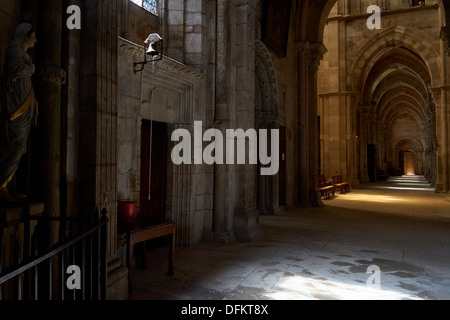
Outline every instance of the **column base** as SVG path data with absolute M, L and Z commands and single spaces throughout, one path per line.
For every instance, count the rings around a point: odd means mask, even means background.
M 129 292 L 128 287 L 128 268 L 123 265 L 120 259 L 115 259 L 108 263 L 108 295 L 107 300 L 126 300 L 129 298 L 128 293 Z
M 221 233 L 217 232 L 213 232 L 212 235 L 211 239 L 215 242 L 220 243 L 230 243 L 235 241 L 235 238 L 233 232 L 225 232 Z
M 237 241 L 242 242 L 250 242 L 257 239 L 261 238 L 264 234 L 258 222 L 258 218 L 260 215 L 259 211 L 255 207 L 250 209 L 238 209 L 235 211 L 234 222 L 235 236 Z
M 445 191 L 444 188 L 443 183 L 437 182 L 435 185 L 435 193 L 446 193 L 446 189 Z

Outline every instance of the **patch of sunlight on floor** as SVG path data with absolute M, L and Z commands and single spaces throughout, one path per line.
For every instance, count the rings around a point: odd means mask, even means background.
M 345 196 L 345 200 L 355 201 L 374 202 L 380 202 L 384 203 L 395 202 L 403 202 L 408 200 L 396 197 L 381 195 L 361 194 L 356 194 L 352 193 L 354 194 L 346 194 Z
M 323 279 L 315 279 L 298 276 L 293 276 L 282 280 L 273 290 L 272 292 L 265 295 L 269 298 L 279 300 L 320 300 L 324 299 L 339 300 L 424 300 L 419 297 L 400 292 L 385 290 L 381 287 L 380 289 L 370 288 L 364 284 L 358 285 L 331 281 Z
M 393 187 L 379 186 L 375 186 L 371 188 L 375 188 L 383 189 L 396 190 L 404 190 L 421 191 L 434 191 L 435 189 L 430 187 L 426 188 L 413 187 L 407 188 L 409 187 Z

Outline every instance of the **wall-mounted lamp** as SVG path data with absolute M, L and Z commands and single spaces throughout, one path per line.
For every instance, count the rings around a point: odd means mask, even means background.
M 144 67 L 147 63 L 162 60 L 163 56 L 163 39 L 158 33 L 154 33 L 149 35 L 147 39 L 144 41 L 144 45 L 149 45 L 145 49 L 145 56 L 144 54 L 145 60 L 142 62 L 134 62 L 134 72 L 139 72 L 143 71 Z M 146 57 L 148 56 L 152 57 L 149 59 Z M 138 69 L 137 68 L 138 66 L 142 66 Z

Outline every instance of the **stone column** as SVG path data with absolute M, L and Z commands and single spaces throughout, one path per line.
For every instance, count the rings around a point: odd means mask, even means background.
M 385 158 L 386 162 L 386 170 L 389 170 L 389 164 L 390 162 L 393 167 L 393 158 L 392 160 L 393 155 L 392 151 L 390 147 L 391 141 L 391 135 L 389 131 L 385 131 L 384 134 L 383 138 L 384 140 Z
M 38 43 L 36 47 L 38 51 L 37 78 L 38 80 L 36 93 L 39 105 L 38 129 L 39 151 L 39 161 L 37 178 L 39 178 L 37 194 L 45 204 L 45 214 L 51 217 L 58 217 L 62 215 L 61 210 L 61 105 L 62 92 L 61 86 L 66 80 L 66 73 L 61 67 L 62 45 L 62 14 L 63 10 L 62 1 L 56 0 L 50 0 L 41 3 L 41 20 L 37 34 Z M 50 246 L 56 244 L 60 239 L 59 222 L 49 222 L 48 238 L 43 241 L 48 242 Z M 60 274 L 58 270 L 52 274 L 53 283 L 57 283 Z M 60 293 L 58 286 L 53 285 L 52 291 L 55 297 Z M 52 268 L 58 268 L 58 258 L 51 260 Z
M 121 5 L 122 14 L 121 12 L 121 36 L 126 39 L 130 39 L 129 16 L 129 9 L 130 1 L 128 0 L 121 0 L 122 4 Z
M 359 117 L 360 124 L 359 126 L 360 130 L 359 143 L 360 165 L 360 183 L 367 183 L 369 182 L 367 162 L 367 154 L 368 136 L 369 114 L 370 106 L 360 106 Z
M 118 31 L 118 0 L 82 0 L 82 22 L 80 52 L 80 60 L 83 61 L 80 68 L 79 106 L 80 110 L 80 150 L 79 154 L 80 170 L 80 212 L 88 218 L 96 217 L 96 210 L 107 209 L 109 218 L 108 245 L 109 254 L 113 255 L 117 248 L 117 233 L 116 172 L 117 162 L 116 147 L 117 107 Z
M 38 35 L 39 61 L 38 77 L 39 81 L 38 86 L 37 95 L 39 103 L 39 115 L 38 124 L 40 140 L 40 196 L 46 204 L 46 211 L 49 216 L 60 216 L 60 209 L 61 145 L 60 137 L 61 133 L 61 85 L 65 83 L 66 79 L 66 73 L 61 67 L 62 14 L 62 2 L 58 0 L 50 0 L 42 3 L 42 12 L 41 23 Z M 57 241 L 58 232 L 53 232 L 54 238 L 52 242 Z
M 296 44 L 298 67 L 298 102 L 299 114 L 298 125 L 299 147 L 298 145 L 299 155 L 298 163 L 299 169 L 299 175 L 298 179 L 299 187 L 299 196 L 298 194 L 299 205 L 303 207 L 316 207 L 321 205 L 320 197 L 318 190 L 319 137 L 317 115 L 317 74 L 319 63 L 327 49 L 320 43 L 300 42 Z
M 185 18 L 185 1 L 181 0 L 173 0 L 165 2 L 167 6 L 165 11 L 166 16 L 165 23 L 167 23 L 166 32 L 165 47 L 165 51 L 167 55 L 175 60 L 185 63 L 185 53 L 184 49 L 185 41 L 185 25 L 186 27 Z
M 237 1 L 236 10 L 235 33 L 236 45 L 236 82 L 232 86 L 236 91 L 236 108 L 235 119 L 236 127 L 245 131 L 249 129 L 255 129 L 255 55 L 256 57 L 255 40 L 256 35 L 255 26 L 255 1 Z M 257 221 L 258 213 L 256 201 L 255 187 L 257 176 L 257 166 L 248 164 L 236 166 L 236 206 L 234 214 L 234 224 L 236 239 L 243 241 L 250 240 L 258 236 L 260 232 Z M 247 145 L 244 151 L 248 153 L 249 148 Z
M 447 193 L 449 190 L 449 179 L 448 175 L 449 163 L 449 158 L 448 154 L 449 148 L 449 134 L 448 125 L 449 121 L 448 117 L 447 88 L 447 82 L 449 70 L 447 69 L 448 65 L 449 53 L 450 55 L 448 36 L 449 34 L 448 27 L 443 27 L 441 31 L 441 52 L 442 71 L 441 75 L 442 81 L 440 87 L 431 88 L 432 99 L 433 99 L 436 106 L 436 127 L 437 149 L 437 173 L 436 192 L 440 192 Z
M 347 164 L 348 171 L 347 178 L 351 185 L 356 187 L 360 185 L 359 178 L 359 155 L 358 148 L 359 140 L 357 127 L 358 117 L 358 111 L 357 111 L 360 99 L 359 94 L 353 93 L 349 98 L 349 104 L 347 114 L 347 144 L 348 152 L 347 150 L 349 164 Z
M 229 56 L 228 39 L 228 0 L 217 0 L 216 4 L 217 6 L 216 10 L 217 14 L 216 21 L 216 63 L 215 78 L 216 84 L 215 88 L 216 92 L 215 99 L 215 116 L 214 127 L 224 133 L 229 126 L 229 102 L 228 97 L 229 93 L 228 76 L 227 68 Z M 227 221 L 226 208 L 228 207 L 227 200 L 228 180 L 226 163 L 222 164 L 215 164 L 214 169 L 214 199 L 213 210 L 214 214 L 213 225 L 213 236 L 214 240 L 222 242 L 228 242 L 232 240 L 232 234 L 229 228 L 230 223 Z
M 431 185 L 435 186 L 437 178 L 437 148 L 436 127 L 436 107 L 434 104 L 433 106 L 430 119 L 430 140 L 429 138 L 430 144 L 430 171 L 431 175 L 429 180 L 430 180 Z
M 78 215 L 78 163 L 77 159 L 74 155 L 78 154 L 79 142 L 79 108 L 78 106 L 79 74 L 80 64 L 84 63 L 80 59 L 79 55 L 80 47 L 80 31 L 63 28 L 62 47 L 62 64 L 67 73 L 67 82 L 62 89 L 62 102 L 61 117 L 62 121 L 61 130 L 61 175 L 61 207 L 62 213 L 69 217 L 74 217 Z M 70 0 L 70 4 L 80 6 L 80 0 Z M 63 11 L 66 6 L 69 1 L 63 1 Z
M 437 173 L 436 192 L 441 192 L 445 193 L 449 190 L 448 187 L 448 173 L 447 175 L 448 167 L 448 146 L 447 127 L 448 123 L 447 116 L 447 106 L 445 102 L 446 98 L 445 88 L 432 88 L 432 94 L 436 107 L 436 122 L 437 144 Z
M 387 169 L 385 166 L 386 157 L 385 154 L 385 138 L 384 140 L 385 132 L 385 126 L 382 122 L 377 122 L 377 131 L 378 151 L 378 169 L 382 169 L 383 170 Z
M 359 184 L 358 176 L 357 143 L 357 130 L 356 126 L 357 116 L 357 106 L 359 99 L 358 95 L 352 94 L 347 94 L 346 97 L 346 147 L 347 151 L 346 156 L 346 180 L 353 186 L 358 186 Z
M 191 0 L 189 1 L 183 1 L 185 4 L 185 39 L 185 63 L 200 72 L 206 71 L 207 59 L 207 53 L 205 37 L 204 36 L 206 28 L 206 15 L 205 11 L 206 5 L 204 6 L 205 0 Z

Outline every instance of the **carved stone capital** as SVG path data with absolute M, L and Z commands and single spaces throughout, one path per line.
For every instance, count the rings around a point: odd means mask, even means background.
M 318 71 L 318 70 L 320 63 L 321 59 L 322 60 L 324 55 L 327 51 L 326 47 L 321 43 L 311 43 L 308 52 L 309 65 L 308 63 L 309 68 L 313 69 L 314 71 Z
M 295 43 L 295 49 L 298 55 L 305 55 L 307 59 L 308 68 L 312 71 L 317 72 L 320 64 L 320 62 L 323 58 L 323 56 L 327 51 L 326 47 L 321 43 L 311 43 L 308 41 L 299 42 Z
M 66 84 L 67 78 L 67 74 L 65 70 L 58 66 L 44 66 L 39 70 L 38 75 L 39 79 L 43 82 L 50 83 L 55 83 L 61 85 L 62 85 Z

